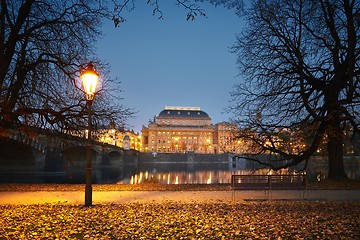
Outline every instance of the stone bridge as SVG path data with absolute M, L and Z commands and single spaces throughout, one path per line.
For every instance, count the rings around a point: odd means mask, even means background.
M 81 167 L 85 168 L 86 158 L 86 139 L 52 132 L 37 134 L 31 137 L 21 132 L 19 133 L 1 134 L 0 139 L 0 174 L 6 173 L 37 172 L 50 172 L 63 171 L 68 168 L 77 167 Z M 124 153 L 123 149 L 115 146 L 94 141 L 92 141 L 92 161 L 94 168 L 98 165 L 107 165 L 112 166 L 122 164 L 124 159 Z M 129 154 L 126 152 L 125 157 Z

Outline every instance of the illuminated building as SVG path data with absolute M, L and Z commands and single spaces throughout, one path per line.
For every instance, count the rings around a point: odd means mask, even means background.
M 108 128 L 110 129 L 106 129 L 98 130 L 96 132 L 96 137 L 98 141 L 104 143 L 109 144 L 123 148 L 126 150 L 133 149 L 139 151 L 141 151 L 142 147 L 142 143 L 140 135 L 131 131 L 125 131 L 122 129 L 116 129 L 113 127 Z
M 214 138 L 214 128 L 211 123 L 211 119 L 207 113 L 196 107 L 165 107 L 165 109 L 159 113 L 159 115 L 155 117 L 154 121 L 150 121 L 148 127 L 143 126 L 142 130 L 143 144 L 143 150 L 146 152 L 158 152 L 181 153 L 185 152 L 208 153 L 214 153 L 213 136 Z
M 224 122 L 213 125 L 209 115 L 198 107 L 174 107 L 166 106 L 154 119 L 153 121 L 149 121 L 148 127 L 143 126 L 142 131 L 142 143 L 144 152 L 175 153 L 189 153 L 214 154 L 228 152 L 236 152 L 241 149 L 238 148 L 239 142 L 232 139 L 237 130 L 236 126 Z
M 153 121 L 149 121 L 148 127 L 142 126 L 142 136 L 132 131 L 125 131 L 123 128 L 117 129 L 114 124 L 110 124 L 108 128 L 104 127 L 93 131 L 93 139 L 102 143 L 114 145 L 127 150 L 131 149 L 142 152 L 161 153 L 189 153 L 210 154 L 233 153 L 238 154 L 249 153 L 251 150 L 250 145 L 241 140 L 235 138 L 238 132 L 236 125 L 225 122 L 221 122 L 216 124 L 212 124 L 210 116 L 198 107 L 174 107 L 166 106 Z M 86 129 L 85 132 L 79 131 L 68 132 L 69 134 L 82 137 L 86 136 Z
M 131 130 L 131 131 L 124 130 L 123 128 L 116 128 L 114 123 L 110 123 L 109 127 L 102 127 L 98 129 L 93 130 L 92 137 L 93 140 L 106 144 L 108 144 L 123 148 L 126 150 L 132 149 L 140 152 L 142 148 L 142 139 L 141 135 Z M 65 131 L 65 133 L 74 136 L 86 138 L 88 130 L 74 130 L 70 131 Z

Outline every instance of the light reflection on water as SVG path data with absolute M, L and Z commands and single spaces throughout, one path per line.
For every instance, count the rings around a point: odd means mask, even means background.
M 280 170 L 276 172 L 268 169 L 262 169 L 248 161 L 242 160 L 237 161 L 221 162 L 208 161 L 200 162 L 189 161 L 187 162 L 148 162 L 128 163 L 115 165 L 103 165 L 93 166 L 92 173 L 92 182 L 95 184 L 132 184 L 149 183 L 172 184 L 205 184 L 230 183 L 232 174 L 290 174 L 296 172 L 292 169 Z M 0 174 L 0 183 L 81 183 L 85 183 L 85 166 L 72 166 L 65 169 L 54 172 L 32 172 L 12 173 L 8 172 Z M 306 171 L 308 181 L 317 181 L 327 178 L 327 163 L 326 159 L 315 159 L 310 161 Z M 347 176 L 351 179 L 360 180 L 360 159 L 345 159 L 345 169 Z
M 286 169 L 276 172 L 272 170 L 266 169 L 253 170 L 249 169 L 245 169 L 241 170 L 204 170 L 188 172 L 181 171 L 167 172 L 156 172 L 142 171 L 131 176 L 130 179 L 124 179 L 118 182 L 120 184 L 134 184 L 149 183 L 172 184 L 217 184 L 230 183 L 232 173 L 233 174 L 269 174 L 267 175 L 276 174 L 289 174 L 295 172 Z
M 259 174 L 264 175 L 287 174 L 293 174 L 298 173 L 295 171 L 303 168 L 299 165 L 295 170 L 294 168 L 275 171 L 268 169 L 256 169 L 259 167 L 246 161 L 241 160 L 234 162 L 197 162 L 157 163 L 143 163 L 139 165 L 135 172 L 120 180 L 116 183 L 129 184 L 154 183 L 169 184 L 205 184 L 230 183 L 232 174 Z M 327 178 L 328 165 L 326 159 L 314 159 L 309 162 L 306 171 L 308 181 L 321 181 Z M 345 160 L 345 171 L 349 179 L 360 180 L 360 159 L 350 160 Z

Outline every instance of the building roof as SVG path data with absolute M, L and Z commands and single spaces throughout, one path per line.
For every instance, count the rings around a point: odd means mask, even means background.
M 200 109 L 201 108 L 195 107 L 165 107 L 165 109 L 160 112 L 158 116 L 158 117 L 165 118 L 205 118 L 210 119 L 209 115 L 205 112 Z

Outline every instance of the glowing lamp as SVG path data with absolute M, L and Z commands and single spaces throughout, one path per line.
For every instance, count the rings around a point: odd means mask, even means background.
M 85 197 L 85 206 L 92 206 L 92 162 L 91 153 L 92 145 L 91 147 L 92 123 L 92 113 L 91 106 L 95 95 L 96 89 L 98 83 L 99 75 L 95 70 L 93 64 L 89 63 L 86 69 L 81 73 L 80 77 L 82 81 L 86 99 L 87 104 L 88 118 L 88 131 L 87 135 L 86 158 L 86 174 Z
M 96 89 L 98 83 L 99 75 L 95 70 L 92 64 L 93 63 L 89 63 L 87 67 L 80 77 L 82 80 L 83 87 L 86 95 L 86 100 L 90 100 L 89 101 L 93 100 L 95 95 Z

